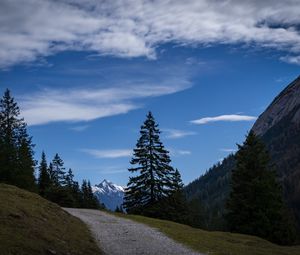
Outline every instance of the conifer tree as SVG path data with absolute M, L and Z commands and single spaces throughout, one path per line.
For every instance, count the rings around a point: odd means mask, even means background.
M 50 179 L 50 185 L 53 186 L 56 178 L 55 175 L 55 174 L 52 163 L 51 161 L 49 164 L 48 170 L 48 174 Z
M 96 209 L 101 207 L 101 206 L 97 199 L 94 195 L 91 186 L 90 181 L 84 180 L 83 180 L 81 189 L 82 191 L 82 198 L 83 196 L 82 207 L 85 208 L 92 208 Z
M 174 170 L 170 165 L 171 159 L 170 161 L 169 153 L 164 147 L 159 137 L 160 132 L 153 116 L 151 112 L 149 112 L 145 121 L 140 130 L 140 137 L 137 142 L 136 147 L 134 150 L 134 155 L 130 163 L 131 163 L 133 167 L 128 169 L 131 173 L 135 173 L 135 176 L 130 177 L 126 190 L 124 200 L 124 208 L 129 212 L 134 212 L 136 213 L 146 207 L 154 204 L 158 201 L 169 196 L 173 193 L 173 186 L 172 182 L 174 177 Z
M 178 169 L 176 169 L 173 175 L 171 180 L 172 190 L 175 192 L 182 191 L 184 185 L 183 184 L 181 177 L 181 175 Z
M 64 163 L 60 156 L 56 153 L 52 161 L 51 168 L 50 172 L 52 173 L 52 180 L 54 185 L 59 186 L 64 186 L 65 184 L 65 172 Z
M 69 168 L 68 172 L 65 176 L 65 181 L 66 185 L 68 188 L 72 188 L 74 184 L 74 175 L 71 168 Z
M 44 154 L 44 150 L 42 153 L 41 160 L 39 165 L 39 169 L 38 184 L 39 193 L 41 196 L 45 196 L 46 192 L 46 190 L 50 188 L 51 182 L 50 183 L 50 178 L 48 170 L 47 162 L 45 152 Z
M 26 125 L 24 122 L 20 128 L 18 134 L 17 146 L 18 164 L 18 168 L 16 177 L 16 186 L 29 190 L 33 191 L 37 191 L 36 186 L 34 174 L 36 163 L 34 159 L 34 153 L 33 149 L 34 145 L 32 143 L 32 139 L 27 133 L 26 129 Z
M 35 190 L 35 182 L 34 173 L 35 161 L 33 158 L 33 145 L 30 137 L 28 136 L 24 119 L 20 117 L 20 109 L 14 99 L 11 95 L 8 89 L 5 92 L 3 97 L 0 101 L 0 145 L 1 143 L 0 152 L 0 181 L 15 185 L 25 189 L 31 190 Z
M 239 150 L 236 155 L 236 167 L 232 174 L 231 191 L 230 196 L 227 202 L 227 207 L 228 211 L 227 216 L 228 223 L 231 231 L 247 234 L 256 235 L 278 243 L 283 244 L 291 242 L 293 238 L 293 232 L 292 227 L 286 216 L 285 206 L 283 202 L 282 193 L 280 186 L 276 180 L 276 176 L 275 172 L 270 165 L 270 158 L 263 142 L 251 131 L 248 135 L 243 145 L 238 145 Z

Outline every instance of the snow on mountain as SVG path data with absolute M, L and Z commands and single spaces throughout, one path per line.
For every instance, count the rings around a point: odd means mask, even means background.
M 93 192 L 100 202 L 104 204 L 106 208 L 113 211 L 115 210 L 117 206 L 119 207 L 122 205 L 124 196 L 124 188 L 121 186 L 115 184 L 105 179 L 101 182 L 101 183 L 92 187 Z

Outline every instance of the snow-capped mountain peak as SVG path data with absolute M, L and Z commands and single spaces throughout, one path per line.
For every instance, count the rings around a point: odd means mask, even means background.
M 121 186 L 115 184 L 108 180 L 104 179 L 101 183 L 94 186 L 94 190 L 97 191 L 104 193 L 109 193 L 124 192 L 124 188 Z
M 98 198 L 100 202 L 105 204 L 106 208 L 111 210 L 115 210 L 117 206 L 119 207 L 121 206 L 123 202 L 124 192 L 124 188 L 108 180 L 104 179 L 101 183 L 96 185 L 92 187 L 94 195 Z

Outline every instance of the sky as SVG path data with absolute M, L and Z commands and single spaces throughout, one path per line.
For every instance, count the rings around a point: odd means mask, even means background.
M 257 118 L 273 100 L 275 96 L 300 74 L 300 2 L 296 0 L 275 1 L 203 0 L 118 0 L 112 1 L 80 0 L 0 0 L 0 90 L 1 96 L 6 88 L 10 89 L 20 107 L 35 145 L 35 157 L 39 161 L 43 149 L 50 161 L 56 152 L 63 158 L 66 168 L 72 168 L 78 181 L 89 178 L 94 185 L 106 178 L 120 185 L 126 185 L 130 175 L 127 170 L 133 149 L 139 136 L 139 130 L 148 112 L 152 112 L 161 130 L 161 140 L 170 152 L 173 167 L 179 168 L 185 185 L 204 173 L 209 168 L 237 149 L 236 143 L 241 143 Z

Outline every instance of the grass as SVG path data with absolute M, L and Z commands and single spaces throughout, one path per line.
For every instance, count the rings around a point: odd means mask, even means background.
M 291 246 L 289 247 L 277 245 L 260 238 L 253 236 L 223 232 L 218 232 L 206 231 L 185 225 L 163 220 L 134 215 L 127 215 L 116 213 L 114 215 L 127 218 L 150 226 L 156 228 L 174 240 L 175 240 L 190 247 L 196 251 L 211 255 L 300 255 L 300 246 Z
M 0 254 L 13 255 L 13 254 L 20 255 L 52 254 L 63 255 L 79 255 L 102 254 L 85 224 L 78 219 L 70 215 L 64 211 L 57 205 L 48 201 L 33 193 L 28 192 L 10 185 L 0 184 Z

